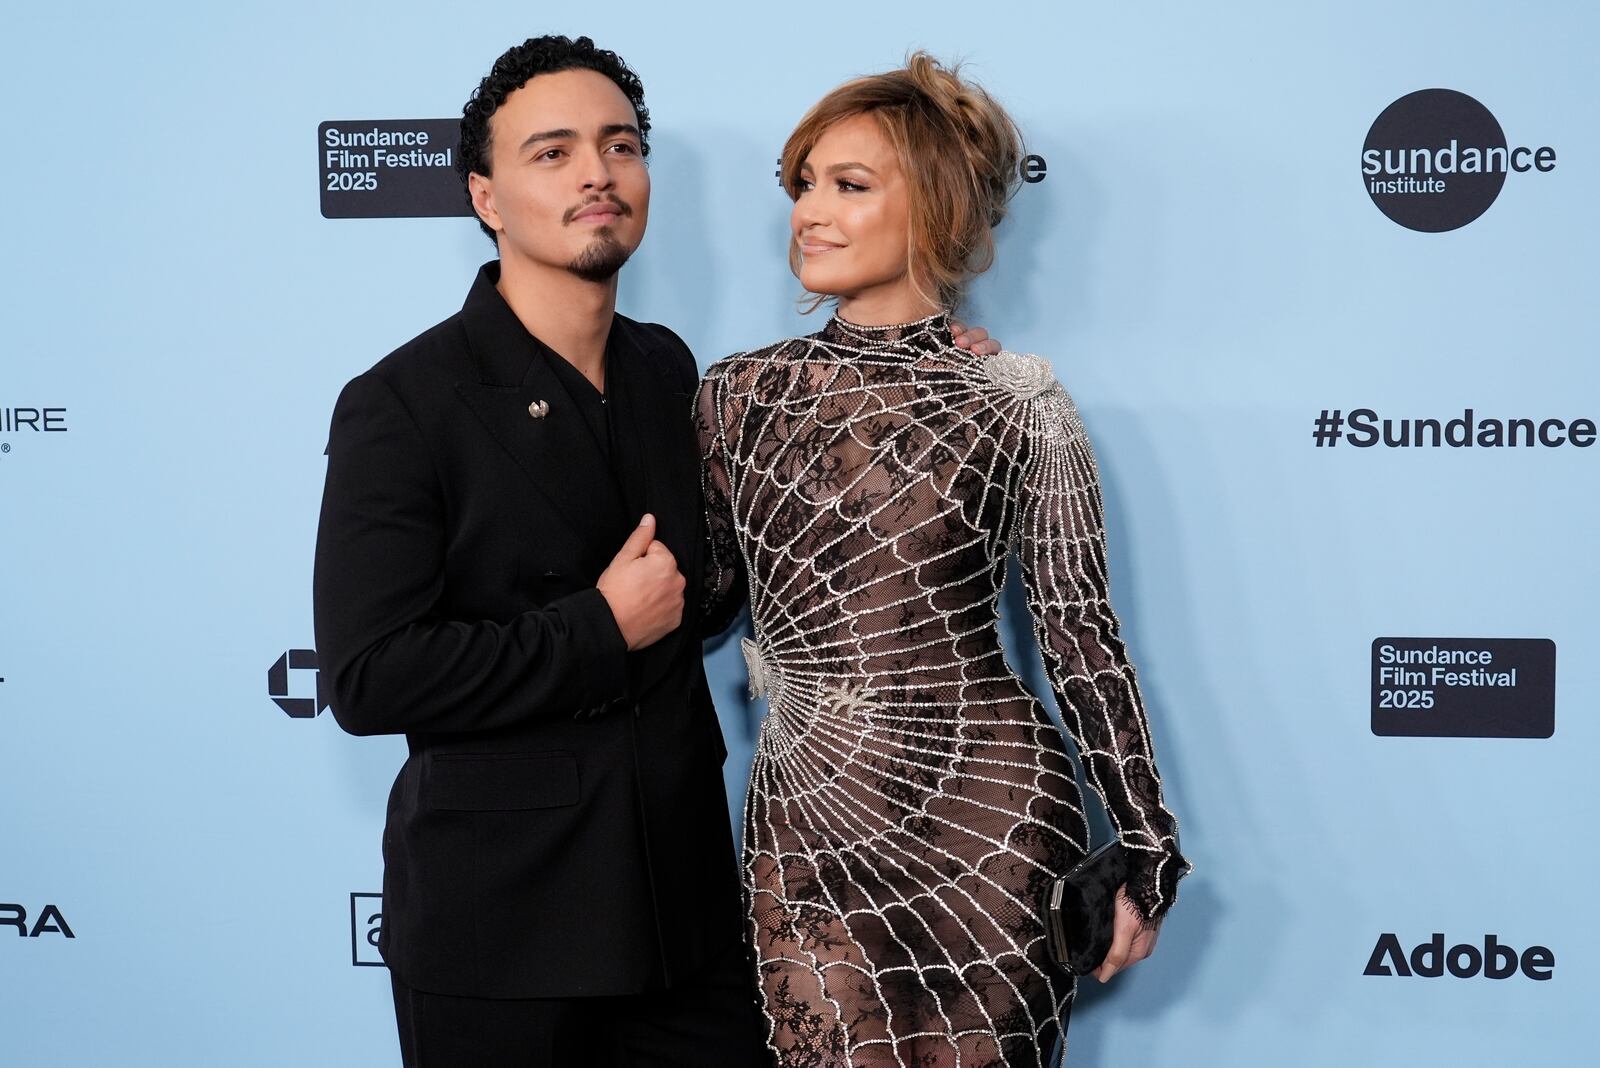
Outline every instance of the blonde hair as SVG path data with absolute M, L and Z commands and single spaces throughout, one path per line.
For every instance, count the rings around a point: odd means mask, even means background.
M 896 154 L 911 189 L 908 255 L 910 279 L 918 294 L 945 310 L 957 308 L 967 283 L 992 265 L 995 254 L 993 229 L 1004 218 L 1010 198 L 1018 187 L 1022 142 L 1017 126 L 1003 108 L 980 86 L 959 76 L 960 65 L 946 67 L 925 51 L 912 52 L 903 68 L 853 79 L 832 90 L 807 112 L 784 145 L 780 171 L 783 187 L 796 200 L 800 194 L 801 166 L 823 133 L 838 121 L 869 113 Z M 791 269 L 798 277 L 802 263 L 797 243 L 791 238 L 789 257 Z M 818 295 L 807 310 L 812 310 L 826 298 Z

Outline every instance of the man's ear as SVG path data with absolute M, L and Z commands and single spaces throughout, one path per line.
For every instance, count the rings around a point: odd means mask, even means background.
M 468 174 L 468 189 L 472 204 L 477 215 L 484 224 L 497 233 L 502 230 L 501 220 L 495 207 L 492 180 L 486 176 L 473 172 Z

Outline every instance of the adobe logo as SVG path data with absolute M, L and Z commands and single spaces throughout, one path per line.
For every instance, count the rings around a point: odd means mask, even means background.
M 1555 961 L 1553 951 L 1544 946 L 1534 945 L 1520 953 L 1491 934 L 1485 936 L 1482 944 L 1459 943 L 1446 950 L 1444 934 L 1435 932 L 1429 941 L 1419 944 L 1406 954 L 1395 933 L 1382 933 L 1378 939 L 1363 974 L 1367 976 L 1385 976 L 1439 978 L 1447 972 L 1453 977 L 1467 979 L 1480 976 L 1500 980 L 1511 978 L 1519 972 L 1530 980 L 1546 981 L 1552 978 Z

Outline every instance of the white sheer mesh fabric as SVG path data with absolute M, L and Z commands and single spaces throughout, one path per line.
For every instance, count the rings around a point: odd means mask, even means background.
M 726 359 L 710 369 L 696 401 L 710 530 L 707 626 L 723 626 L 747 593 L 756 637 L 744 643 L 753 694 L 767 698 L 745 810 L 744 871 L 770 1044 L 783 1067 L 1046 1065 L 1073 982 L 1049 966 L 1037 906 L 1045 885 L 1084 854 L 1089 835 L 1061 734 L 1003 659 L 997 623 L 1007 552 L 1017 550 L 1042 654 L 1066 724 L 1122 841 L 1143 860 L 1129 891 L 1148 923 L 1162 916 L 1187 865 L 1177 852 L 1175 820 L 1163 804 L 1142 703 L 1109 602 L 1098 474 L 1081 421 L 1044 359 L 1007 353 L 982 359 L 953 347 L 945 316 L 897 327 L 861 328 L 834 318 L 820 333 Z

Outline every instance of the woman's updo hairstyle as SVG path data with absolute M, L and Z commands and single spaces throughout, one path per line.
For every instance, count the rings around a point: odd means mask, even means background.
M 800 167 L 824 132 L 835 123 L 862 114 L 871 114 L 896 154 L 910 188 L 909 267 L 912 284 L 928 300 L 949 311 L 958 306 L 966 284 L 993 264 L 995 248 L 992 230 L 1004 218 L 1009 201 L 1018 186 L 1022 144 L 1018 128 L 1003 108 L 980 86 L 959 76 L 959 66 L 947 67 L 920 49 L 910 55 L 904 68 L 850 80 L 832 91 L 810 109 L 790 136 L 783 150 L 780 174 L 785 190 L 796 200 L 801 190 Z M 791 238 L 790 266 L 798 277 L 801 261 L 798 247 Z

